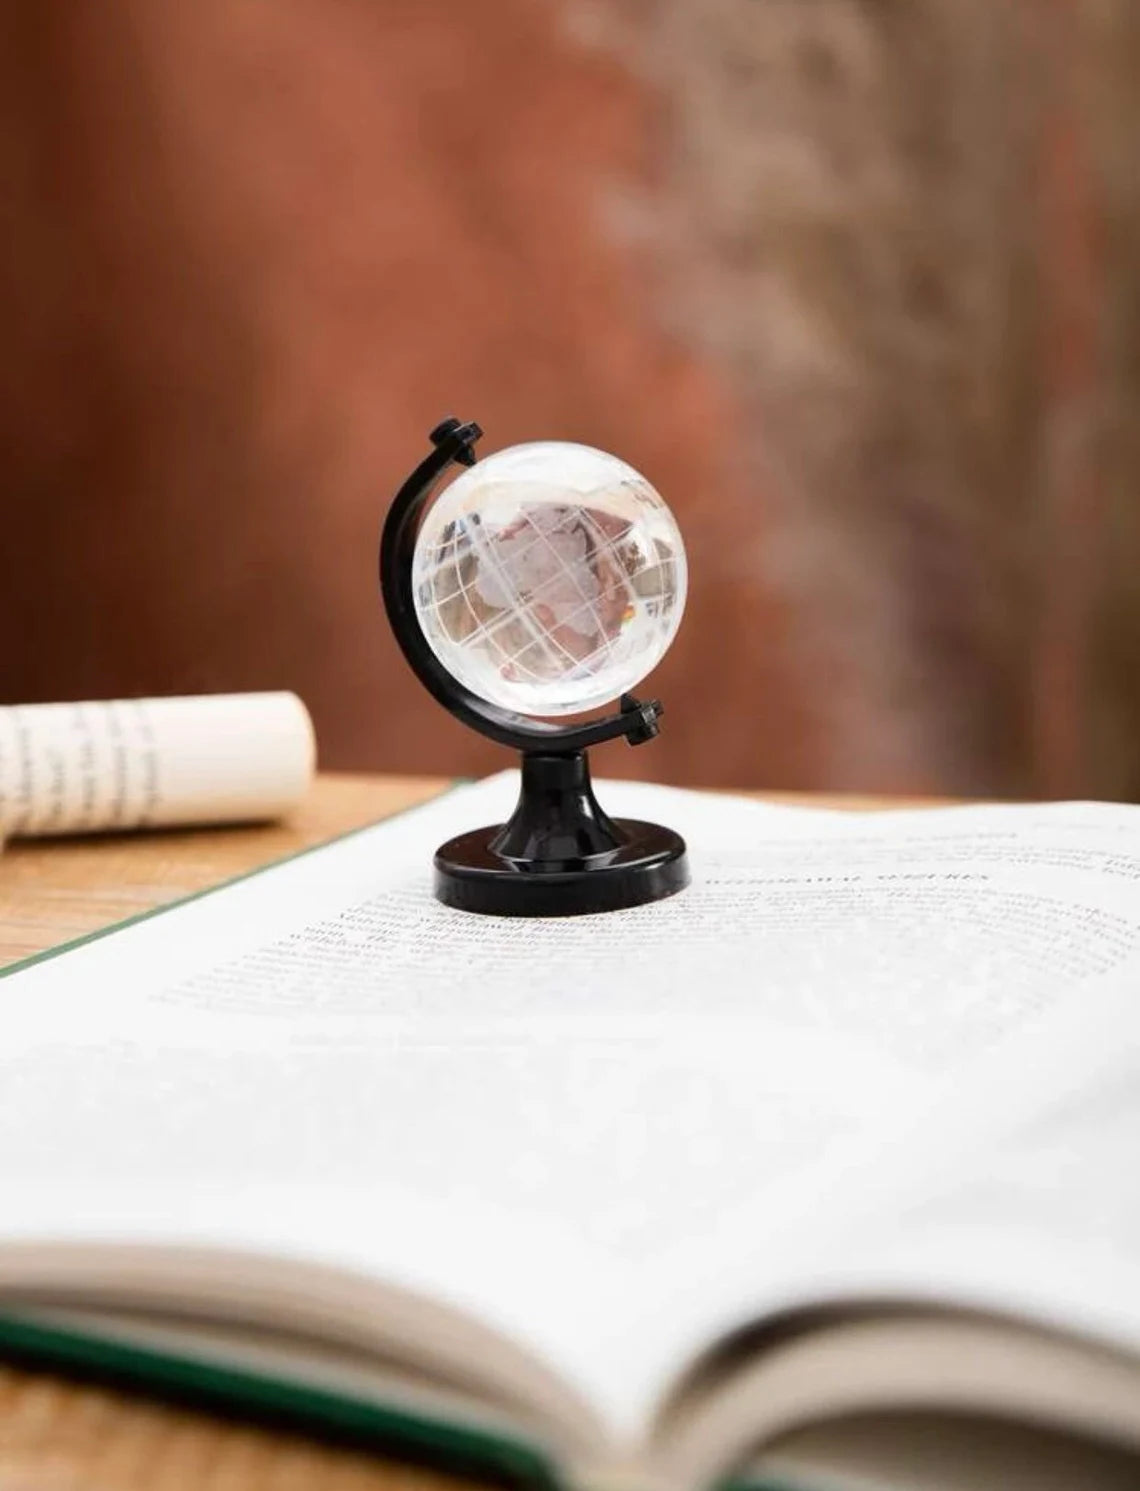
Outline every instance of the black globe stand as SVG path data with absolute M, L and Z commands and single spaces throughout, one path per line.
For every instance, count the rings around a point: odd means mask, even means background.
M 508 823 L 479 829 L 450 840 L 435 853 L 435 891 L 441 902 L 462 910 L 514 916 L 561 916 L 606 912 L 662 899 L 685 887 L 689 880 L 684 840 L 672 830 L 636 820 L 610 820 L 594 797 L 585 752 L 564 754 L 522 754 L 520 798 Z
M 617 714 L 575 726 L 560 726 L 511 712 L 478 697 L 446 671 L 425 639 L 415 612 L 412 567 L 418 523 L 436 482 L 450 464 L 474 465 L 474 445 L 483 433 L 478 425 L 447 419 L 430 433 L 433 449 L 401 487 L 386 517 L 380 548 L 381 589 L 390 624 L 407 661 L 433 696 L 460 720 L 494 740 L 522 752 L 520 797 L 509 822 L 468 832 L 445 843 L 435 855 L 435 893 L 444 904 L 467 911 L 508 916 L 563 916 L 605 912 L 652 902 L 674 894 L 690 882 L 684 839 L 670 829 L 636 820 L 610 819 L 598 804 L 591 785 L 586 747 L 621 736 L 636 746 L 657 735 L 662 704 L 623 695 Z

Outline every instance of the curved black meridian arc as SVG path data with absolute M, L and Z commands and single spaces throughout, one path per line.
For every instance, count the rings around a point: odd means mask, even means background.
M 659 701 L 637 701 L 630 693 L 622 696 L 619 713 L 578 725 L 562 726 L 504 709 L 476 695 L 446 670 L 429 646 L 416 615 L 414 599 L 413 558 L 420 520 L 436 483 L 451 464 L 474 466 L 476 459 L 473 447 L 483 433 L 478 424 L 449 417 L 430 432 L 433 448 L 402 485 L 392 503 L 383 526 L 379 558 L 380 586 L 390 625 L 407 662 L 431 694 L 460 721 L 498 743 L 524 752 L 571 753 L 623 735 L 633 745 L 655 737 L 663 707 Z

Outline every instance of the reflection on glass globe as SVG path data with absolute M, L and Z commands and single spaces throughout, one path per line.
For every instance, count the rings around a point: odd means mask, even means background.
M 629 465 L 604 452 L 572 443 L 538 442 L 509 447 L 465 470 L 430 507 L 417 536 L 413 577 L 417 617 L 431 649 L 450 674 L 483 699 L 521 714 L 559 716 L 593 709 L 632 689 L 660 661 L 675 635 L 684 607 L 688 571 L 676 521 L 655 489 Z

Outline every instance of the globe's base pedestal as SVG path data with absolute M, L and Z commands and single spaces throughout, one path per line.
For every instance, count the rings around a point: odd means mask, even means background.
M 578 859 L 526 863 L 505 857 L 492 846 L 503 841 L 503 825 L 480 828 L 446 842 L 435 854 L 435 892 L 439 900 L 450 907 L 475 913 L 522 917 L 558 917 L 608 912 L 661 900 L 685 888 L 690 880 L 685 842 L 676 832 L 653 823 L 622 819 L 609 821 L 619 840 L 615 848 Z

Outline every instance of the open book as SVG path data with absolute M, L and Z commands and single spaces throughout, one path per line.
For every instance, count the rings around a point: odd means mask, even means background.
M 534 922 L 469 917 L 432 901 L 429 856 L 441 838 L 507 814 L 515 783 L 503 776 L 12 972 L 3 984 L 5 1020 L 0 1138 L 0 1354 L 288 1419 L 513 1484 L 690 1491 L 731 1482 L 778 1488 L 1113 1488 L 1140 1485 L 1140 809 L 1099 805 L 977 808 L 846 816 L 622 783 L 604 788 L 607 810 L 666 821 L 688 836 L 695 883 L 674 899 L 606 917 Z

